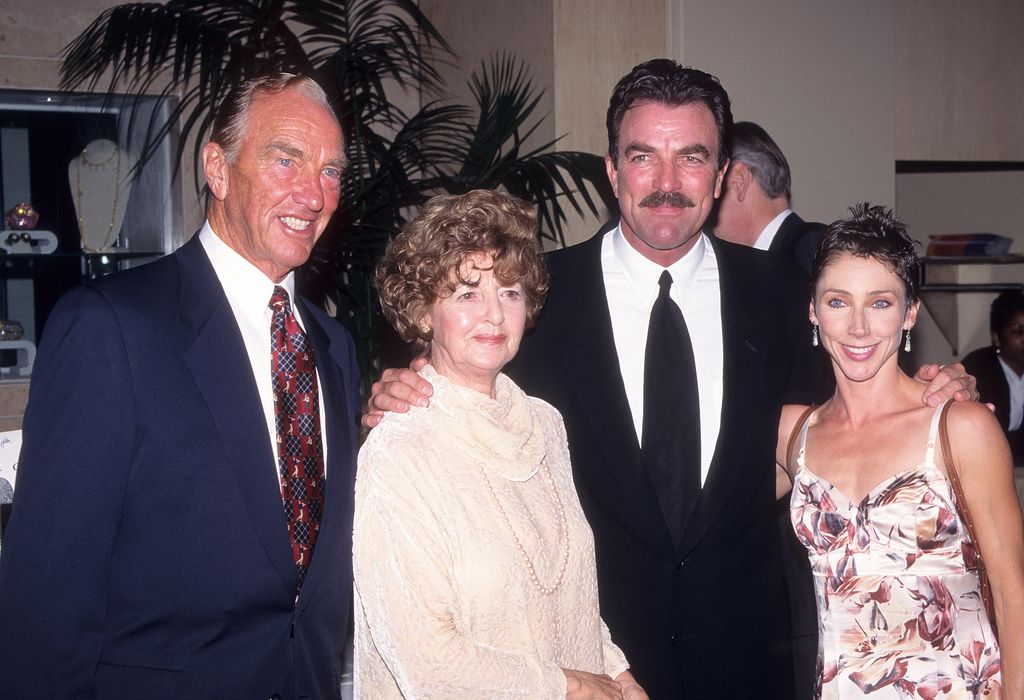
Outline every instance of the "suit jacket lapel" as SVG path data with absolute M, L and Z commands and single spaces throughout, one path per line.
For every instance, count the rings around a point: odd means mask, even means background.
M 781 254 L 786 254 L 793 248 L 794 242 L 792 239 L 795 233 L 797 226 L 803 222 L 796 214 L 795 212 L 791 212 L 781 223 L 769 247 L 770 252 Z
M 577 295 L 568 308 L 578 311 L 563 333 L 562 361 L 583 412 L 590 424 L 589 438 L 595 441 L 604 454 L 608 473 L 590 475 L 588 482 L 595 492 L 607 487 L 601 495 L 608 505 L 624 501 L 615 511 L 628 512 L 628 521 L 640 530 L 645 540 L 670 551 L 673 547 L 671 535 L 666 524 L 651 481 L 642 461 L 639 442 L 634 427 L 617 356 L 601 265 L 601 235 L 584 243 L 586 257 L 579 266 L 579 276 L 569 288 Z M 578 468 L 593 468 L 592 464 Z
M 680 545 L 680 551 L 687 551 L 695 545 L 711 525 L 730 496 L 742 471 L 733 463 L 735 459 L 731 454 L 737 447 L 731 443 L 742 438 L 731 432 L 731 426 L 742 426 L 747 418 L 744 414 L 749 399 L 743 395 L 760 380 L 757 376 L 758 339 L 749 336 L 751 325 L 744 321 L 746 312 L 751 303 L 744 295 L 744 281 L 742 273 L 731 261 L 727 251 L 723 251 L 715 238 L 709 237 L 715 249 L 719 265 L 719 285 L 721 302 L 723 355 L 723 397 L 720 429 L 709 471 L 696 509 L 688 524 Z
M 270 561 L 279 574 L 286 590 L 295 591 L 296 571 L 284 517 L 275 463 L 260 399 L 245 348 L 233 314 L 214 271 L 196 237 L 176 252 L 181 264 L 182 282 L 180 317 L 184 335 L 184 359 L 205 399 L 223 445 L 223 454 L 229 460 L 252 525 Z

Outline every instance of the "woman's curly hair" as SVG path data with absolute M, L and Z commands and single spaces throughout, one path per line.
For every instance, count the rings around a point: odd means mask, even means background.
M 436 301 L 452 293 L 458 285 L 468 281 L 460 277 L 464 261 L 475 255 L 486 254 L 492 258 L 494 275 L 503 285 L 521 283 L 525 301 L 528 327 L 534 323 L 545 300 L 548 289 L 548 274 L 536 241 L 537 220 L 532 206 L 519 198 L 489 190 L 474 190 L 462 195 L 446 195 L 434 197 L 425 204 L 417 215 L 389 245 L 374 274 L 383 313 L 404 341 L 412 343 L 415 356 L 426 355 L 432 338 L 432 329 L 421 327 L 423 317 Z

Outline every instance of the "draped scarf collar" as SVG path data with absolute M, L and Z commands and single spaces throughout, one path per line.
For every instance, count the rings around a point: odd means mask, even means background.
M 435 388 L 431 400 L 431 408 L 441 424 L 438 439 L 451 440 L 457 448 L 482 465 L 490 472 L 512 481 L 526 481 L 536 474 L 545 456 L 544 430 L 529 398 L 506 374 L 500 373 L 495 382 L 495 398 L 456 383 L 438 373 L 434 367 L 428 364 L 418 373 Z

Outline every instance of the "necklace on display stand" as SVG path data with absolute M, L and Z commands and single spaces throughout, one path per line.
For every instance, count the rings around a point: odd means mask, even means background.
M 106 252 L 114 236 L 114 227 L 116 222 L 121 186 L 120 178 L 121 168 L 121 151 L 115 144 L 108 157 L 103 161 L 98 163 L 88 160 L 88 147 L 82 151 L 77 160 L 76 167 L 76 205 L 79 230 L 83 251 L 90 253 L 97 253 Z M 84 202 L 81 184 L 81 177 L 82 169 L 86 168 L 95 175 L 106 174 L 107 168 L 111 162 L 115 162 L 114 187 L 110 218 L 108 229 L 102 242 L 97 246 L 87 233 L 84 214 Z

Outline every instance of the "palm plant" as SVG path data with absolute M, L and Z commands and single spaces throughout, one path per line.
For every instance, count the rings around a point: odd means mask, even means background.
M 126 101 L 148 94 L 174 98 L 169 120 L 148 125 L 139 160 L 145 161 L 158 143 L 180 124 L 177 164 L 191 141 L 196 165 L 219 99 L 240 82 L 268 71 L 283 71 L 313 75 L 330 96 L 345 130 L 348 161 L 341 206 L 300 276 L 301 289 L 318 303 L 330 299 L 360 345 L 365 379 L 372 377 L 379 352 L 375 340 L 382 325 L 370 276 L 386 245 L 412 212 L 432 194 L 465 192 L 478 187 L 501 187 L 538 205 L 539 238 L 561 245 L 568 210 L 598 212 L 591 186 L 608 205 L 613 202 L 600 157 L 587 153 L 550 151 L 554 141 L 527 150 L 524 144 L 544 119 L 535 113 L 541 94 L 532 84 L 525 65 L 510 56 L 499 56 L 473 73 L 469 84 L 475 105 L 466 106 L 439 99 L 443 85 L 437 66 L 454 58 L 449 46 L 413 0 L 169 0 L 165 3 L 130 3 L 106 9 L 65 49 L 61 71 L 61 88 L 97 90 L 103 83 L 109 96 L 123 92 Z M 427 97 L 413 114 L 406 114 L 389 95 L 388 85 Z

